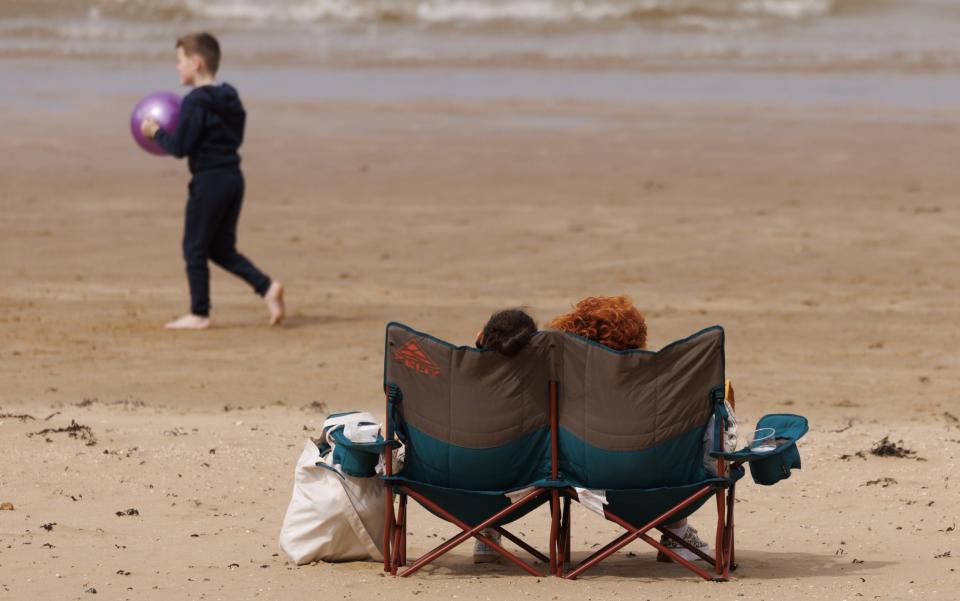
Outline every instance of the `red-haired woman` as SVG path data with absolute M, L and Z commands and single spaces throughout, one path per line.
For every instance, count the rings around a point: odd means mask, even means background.
M 628 296 L 600 296 L 584 298 L 574 305 L 571 312 L 558 316 L 549 322 L 548 328 L 555 329 L 579 335 L 616 350 L 642 349 L 646 348 L 647 330 L 645 319 Z M 688 543 L 708 554 L 710 545 L 699 538 L 696 530 L 684 519 L 665 526 Z M 660 543 L 690 561 L 700 559 L 700 557 L 662 534 Z M 658 561 L 672 561 L 660 551 L 657 556 Z

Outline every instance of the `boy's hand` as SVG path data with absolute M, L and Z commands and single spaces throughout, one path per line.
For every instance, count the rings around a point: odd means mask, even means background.
M 148 117 L 141 122 L 141 133 L 152 140 L 156 133 L 159 129 L 159 125 L 157 123 L 154 119 Z

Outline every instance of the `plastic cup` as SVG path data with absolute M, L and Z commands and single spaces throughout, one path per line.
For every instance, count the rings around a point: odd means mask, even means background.
M 759 453 L 771 452 L 777 448 L 777 444 L 775 438 L 775 430 L 772 428 L 762 428 L 756 430 L 753 434 L 752 440 L 750 444 L 750 450 Z

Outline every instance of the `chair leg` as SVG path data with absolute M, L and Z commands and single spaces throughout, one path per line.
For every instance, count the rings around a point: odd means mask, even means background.
M 382 551 L 384 562 L 384 572 L 392 572 L 392 560 L 391 547 L 393 532 L 395 526 L 393 500 L 393 489 L 391 485 L 385 484 L 386 489 L 385 494 L 385 516 L 384 531 L 382 543 Z
M 709 555 L 693 546 L 689 543 L 664 526 L 657 526 L 657 529 L 666 537 L 672 540 L 683 547 L 697 555 L 704 561 L 711 565 L 715 565 L 716 561 L 715 557 L 710 557 Z
M 724 577 L 728 579 L 730 571 L 736 569 L 734 557 L 734 535 L 735 531 L 734 526 L 735 487 L 733 483 L 730 488 L 728 494 L 726 529 L 726 559 Z
M 388 533 L 385 537 L 385 571 L 389 571 L 392 575 L 396 575 L 399 566 L 404 565 L 406 560 L 406 496 L 403 492 L 396 493 L 397 500 L 397 507 L 395 512 L 392 498 L 394 494 L 392 491 L 389 495 L 387 525 L 385 529 Z
M 571 501 L 570 497 L 565 497 L 563 510 L 561 516 L 561 521 L 558 562 L 558 575 L 562 575 L 564 565 L 569 563 L 570 559 L 571 537 L 570 531 L 571 527 L 571 518 L 570 513 Z
M 400 536 L 399 547 L 397 550 L 398 556 L 398 566 L 406 565 L 407 535 L 407 495 L 401 493 L 399 496 L 399 526 L 401 534 Z
M 517 536 L 502 527 L 496 527 L 495 530 L 499 532 L 503 537 L 512 542 L 535 558 L 543 562 L 548 562 L 549 558 Z
M 549 537 L 549 570 L 551 574 L 559 574 L 557 567 L 557 552 L 559 525 L 560 519 L 559 513 L 560 509 L 559 500 L 559 492 L 555 489 L 551 491 L 551 499 L 550 503 L 551 511 L 551 525 Z
M 674 552 L 668 549 L 658 541 L 645 534 L 638 536 L 647 543 L 669 556 L 673 561 L 685 567 L 705 580 L 714 580 L 708 572 L 698 567 L 690 561 L 685 559 Z
M 736 570 L 737 566 L 735 555 L 735 533 L 734 522 L 733 505 L 731 502 L 730 538 L 730 562 L 731 570 Z
M 725 525 L 726 519 L 725 495 L 726 491 L 721 489 L 716 492 L 717 508 L 718 513 L 715 546 L 715 571 L 718 576 L 722 576 L 724 563 L 724 548 L 726 529 Z
M 394 575 L 401 564 L 401 554 L 400 550 L 404 527 L 404 521 L 402 501 L 398 510 L 397 524 L 394 528 L 392 543 L 392 552 L 391 573 Z
M 716 576 L 713 580 L 728 580 L 730 572 L 736 569 L 734 558 L 734 520 L 735 484 L 726 491 L 717 491 L 718 520 L 715 559 L 713 559 Z

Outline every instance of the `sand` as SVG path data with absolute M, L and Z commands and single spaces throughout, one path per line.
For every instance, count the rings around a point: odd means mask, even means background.
M 213 330 L 170 333 L 161 324 L 188 309 L 179 245 L 187 176 L 184 165 L 147 156 L 133 147 L 123 127 L 129 99 L 110 98 L 77 112 L 20 109 L 0 142 L 0 457 L 0 500 L 15 507 L 0 513 L 0 599 L 219 599 L 360 598 L 729 599 L 954 599 L 960 580 L 956 468 L 960 445 L 957 352 L 960 230 L 958 113 L 945 110 L 842 109 L 563 101 L 469 101 L 297 102 L 252 97 L 244 161 L 249 190 L 240 228 L 240 249 L 287 286 L 289 318 L 284 328 L 268 328 L 264 305 L 239 280 L 213 269 Z M 382 335 L 386 321 L 398 320 L 456 342 L 468 343 L 489 312 L 522 303 L 544 321 L 584 295 L 629 293 L 647 315 L 653 349 L 714 323 L 727 330 L 727 366 L 746 428 L 767 412 L 802 412 L 813 426 L 801 445 L 803 469 L 774 488 L 745 483 L 738 489 L 737 537 L 740 568 L 728 584 L 700 582 L 679 567 L 654 563 L 652 551 L 637 542 L 577 582 L 530 577 L 509 566 L 473 566 L 467 545 L 411 579 L 392 579 L 371 563 L 295 567 L 278 554 L 276 540 L 302 442 L 319 427 L 327 410 L 381 410 Z M 577 558 L 613 537 L 617 530 L 577 507 L 573 535 Z M 456 530 L 415 509 L 411 517 L 411 556 Z M 913 458 L 856 457 L 886 435 L 917 452 Z M 538 511 L 517 528 L 544 547 L 547 520 Z M 62 433 L 30 434 L 72 422 L 89 426 L 96 443 Z M 707 507 L 692 518 L 702 533 L 713 529 Z

